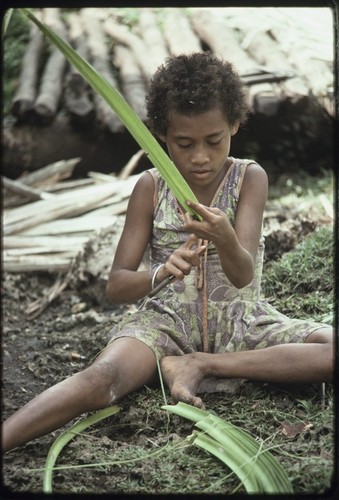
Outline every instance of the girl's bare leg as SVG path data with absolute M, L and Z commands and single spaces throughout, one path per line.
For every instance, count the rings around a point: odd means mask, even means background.
M 330 382 L 333 378 L 334 365 L 333 336 L 332 328 L 320 329 L 309 335 L 305 343 L 301 344 L 283 344 L 257 350 L 234 352 L 220 354 L 194 353 L 177 357 L 166 357 L 161 360 L 161 369 L 165 380 L 171 391 L 171 395 L 175 401 L 184 401 L 199 407 L 203 407 L 202 398 L 195 396 L 201 382 L 205 377 L 236 378 L 271 382 L 296 383 Z
M 156 359 L 152 350 L 141 341 L 125 337 L 114 341 L 109 347 L 102 351 L 91 366 L 80 372 L 51 387 L 36 397 L 6 420 L 3 425 L 2 436 L 2 447 L 4 452 L 14 448 L 54 430 L 65 424 L 85 412 L 103 408 L 112 404 L 125 395 L 150 382 L 156 374 Z

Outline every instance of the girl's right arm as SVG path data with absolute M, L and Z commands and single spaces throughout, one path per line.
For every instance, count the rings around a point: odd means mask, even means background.
M 130 198 L 126 215 L 125 225 L 120 239 L 117 248 L 106 288 L 106 294 L 111 301 L 117 303 L 128 303 L 133 302 L 147 295 L 151 289 L 151 277 L 149 271 L 137 271 L 151 237 L 153 220 L 153 203 L 155 186 L 152 176 L 146 172 L 138 181 L 132 193 Z
M 105 292 L 113 303 L 127 303 L 134 302 L 148 295 L 152 288 L 152 281 L 150 271 L 137 271 L 151 237 L 153 224 L 153 204 L 155 187 L 153 178 L 149 173 L 145 173 L 138 181 L 131 195 L 127 211 L 125 224 L 116 252 Z M 198 239 L 192 233 L 184 243 L 171 254 L 156 275 L 156 284 L 171 275 L 181 280 L 191 272 L 192 267 L 197 266 L 200 261 L 199 256 L 205 251 L 205 247 L 198 243 Z

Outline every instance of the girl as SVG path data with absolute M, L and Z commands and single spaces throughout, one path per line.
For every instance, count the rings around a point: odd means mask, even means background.
M 205 385 L 221 379 L 239 378 L 292 383 L 331 382 L 333 375 L 333 333 L 331 327 L 310 321 L 289 319 L 260 298 L 260 282 L 263 259 L 262 219 L 267 195 L 267 177 L 265 171 L 254 161 L 235 159 L 229 156 L 231 139 L 246 118 L 247 111 L 246 96 L 241 81 L 231 65 L 206 52 L 171 57 L 159 68 L 150 84 L 146 103 L 151 130 L 166 144 L 170 156 L 200 202 L 190 202 L 191 207 L 202 217 L 201 221 L 195 220 L 180 206 L 155 169 L 144 172 L 131 195 L 124 229 L 115 256 L 107 286 L 107 294 L 114 303 L 129 303 L 149 295 L 157 285 L 172 276 L 171 283 L 146 300 L 141 309 L 113 329 L 110 342 L 89 367 L 45 391 L 9 418 L 3 425 L 3 447 L 6 451 L 52 431 L 83 413 L 110 405 L 127 394 L 151 382 L 157 375 L 157 356 L 160 361 L 161 371 L 175 401 L 184 401 L 202 408 L 203 401 L 197 394 L 203 392 Z M 137 270 L 148 243 L 151 248 L 151 272 Z

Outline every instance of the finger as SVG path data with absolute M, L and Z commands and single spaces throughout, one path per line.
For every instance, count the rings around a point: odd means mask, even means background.
M 198 239 L 195 234 L 190 234 L 185 243 L 181 246 L 186 249 L 191 249 L 193 245 L 197 243 Z
M 208 217 L 210 213 L 209 207 L 207 207 L 200 203 L 198 203 L 191 201 L 187 201 L 187 205 L 189 206 L 196 212 L 200 215 L 201 215 L 204 220 L 205 217 L 209 218 Z

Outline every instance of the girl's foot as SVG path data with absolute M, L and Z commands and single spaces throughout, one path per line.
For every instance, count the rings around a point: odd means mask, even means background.
M 180 401 L 187 403 L 200 408 L 204 408 L 204 405 L 200 397 L 195 396 L 198 389 L 203 378 L 202 372 L 200 368 L 196 353 L 179 356 L 169 356 L 161 359 L 160 364 L 163 377 L 171 392 L 172 397 L 176 403 Z

